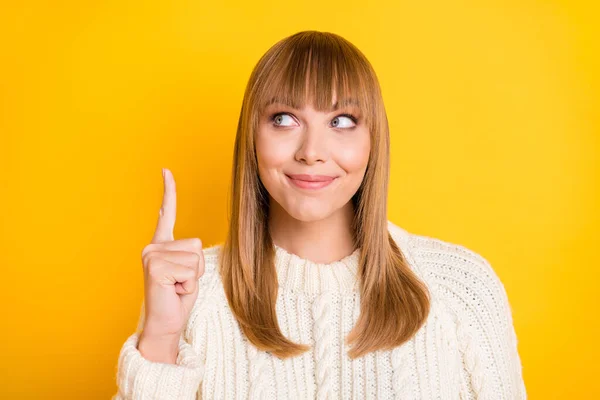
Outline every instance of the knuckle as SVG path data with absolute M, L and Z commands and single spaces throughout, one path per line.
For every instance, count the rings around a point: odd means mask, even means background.
M 197 250 L 202 250 L 202 243 L 201 239 L 197 238 L 192 238 L 191 240 L 191 244 L 194 249 Z
M 142 260 L 146 256 L 148 252 L 152 251 L 154 248 L 154 244 L 149 244 L 145 246 L 144 246 L 142 250 L 141 254 Z
M 156 256 L 158 256 L 159 252 L 155 251 L 149 251 L 144 257 L 143 262 L 144 266 L 148 269 L 151 269 L 156 268 L 157 262 L 160 259 Z
M 142 265 L 145 267 L 147 267 L 148 262 L 149 258 L 150 257 L 149 252 L 142 252 L 142 258 L 141 256 L 142 261 Z

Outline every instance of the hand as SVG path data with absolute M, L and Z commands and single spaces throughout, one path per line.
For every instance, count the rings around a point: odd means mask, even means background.
M 176 216 L 176 197 L 175 182 L 173 176 L 169 170 L 165 168 L 163 172 L 164 191 L 162 205 L 153 239 L 142 251 L 142 260 L 144 273 L 145 311 L 145 321 L 141 337 L 153 343 L 170 343 L 172 347 L 176 345 L 189 317 L 192 308 L 198 296 L 198 279 L 203 275 L 205 266 L 201 240 L 197 238 L 174 240 L 173 232 Z

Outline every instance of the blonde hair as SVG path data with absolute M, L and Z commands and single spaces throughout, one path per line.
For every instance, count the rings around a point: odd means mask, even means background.
M 331 110 L 334 90 L 340 106 L 349 101 L 356 102 L 369 129 L 371 140 L 370 155 L 363 182 L 352 199 L 355 209 L 352 229 L 356 248 L 360 247 L 358 278 L 360 282 L 360 316 L 345 341 L 352 346 L 348 354 L 353 359 L 375 350 L 393 348 L 410 339 L 426 320 L 430 309 L 429 293 L 426 287 L 411 270 L 404 256 L 388 231 L 387 198 L 389 167 L 389 127 L 378 80 L 368 60 L 355 46 L 340 36 L 329 32 L 303 31 L 287 37 L 273 45 L 260 59 L 251 74 L 245 91 L 236 134 L 232 173 L 229 230 L 220 254 L 220 272 L 229 305 L 244 334 L 258 349 L 270 352 L 280 358 L 294 357 L 310 349 L 309 345 L 294 343 L 283 335 L 278 324 L 276 309 L 278 282 L 275 266 L 275 250 L 268 227 L 269 195 L 259 178 L 254 139 L 260 116 L 265 106 L 276 100 L 300 109 L 309 99 L 316 111 Z

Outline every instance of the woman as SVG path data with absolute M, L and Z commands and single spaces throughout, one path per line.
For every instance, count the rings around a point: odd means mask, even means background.
M 387 194 L 389 167 L 389 129 L 378 81 L 370 63 L 356 47 L 336 34 L 306 30 L 285 38 L 268 50 L 253 70 L 244 96 L 235 143 L 230 226 L 225 243 L 203 249 L 199 239 L 172 240 L 175 217 L 175 182 L 169 170 L 164 173 L 165 194 L 153 243 L 144 248 L 145 296 L 137 331 L 126 340 L 119 355 L 116 399 L 276 398 L 281 399 L 335 398 L 422 399 L 524 399 L 526 395 L 512 317 L 505 289 L 487 260 L 463 246 L 411 233 L 387 220 Z

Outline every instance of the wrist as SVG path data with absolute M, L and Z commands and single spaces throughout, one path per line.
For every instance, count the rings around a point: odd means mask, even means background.
M 148 334 L 143 330 L 140 335 L 137 348 L 145 359 L 155 362 L 159 362 L 171 364 L 175 364 L 178 355 L 179 341 L 180 335 L 155 336 Z

